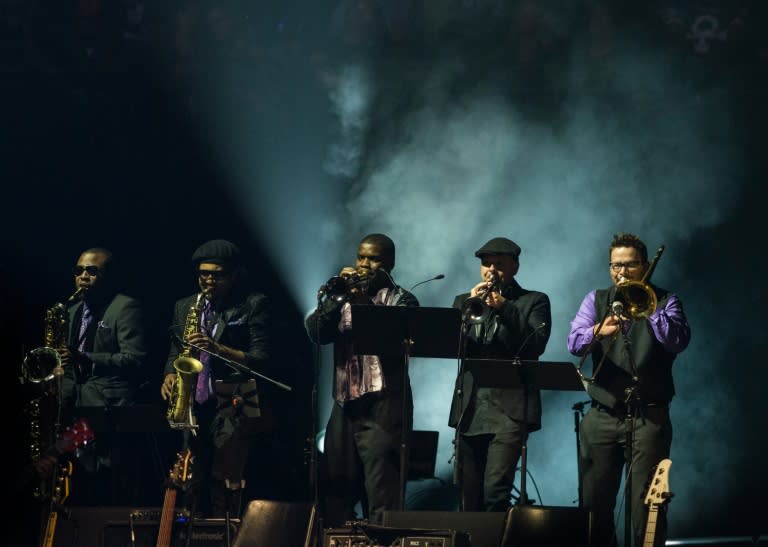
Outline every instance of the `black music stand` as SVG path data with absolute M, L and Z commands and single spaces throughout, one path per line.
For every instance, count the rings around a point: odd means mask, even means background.
M 374 355 L 394 357 L 403 356 L 403 418 L 406 414 L 406 401 L 409 361 L 411 357 L 455 358 L 459 351 L 459 335 L 461 324 L 461 311 L 455 308 L 387 306 L 353 304 L 351 308 L 352 322 L 352 339 L 355 353 L 363 355 Z M 404 511 L 405 490 L 407 475 L 408 447 L 407 441 L 408 427 L 404 424 L 401 438 L 400 457 L 400 486 L 399 509 Z
M 526 485 L 528 424 L 527 426 L 528 387 L 543 390 L 566 391 L 583 391 L 584 387 L 575 366 L 569 362 L 552 362 L 514 359 L 510 360 L 492 359 L 476 359 L 466 358 L 465 363 L 465 369 L 472 373 L 475 384 L 482 387 L 505 388 L 523 388 L 524 396 L 524 417 L 522 421 L 521 472 L 519 504 L 528 504 Z

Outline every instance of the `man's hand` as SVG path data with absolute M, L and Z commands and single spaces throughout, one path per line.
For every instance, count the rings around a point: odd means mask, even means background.
M 176 378 L 176 373 L 170 373 L 165 376 L 162 386 L 161 384 L 161 395 L 164 400 L 168 400 L 171 395 L 172 391 L 172 387 L 174 382 Z
M 72 348 L 64 346 L 65 347 L 56 348 L 56 350 L 60 355 L 62 367 L 66 366 L 70 366 L 79 364 L 83 364 L 87 363 L 87 359 L 84 354 Z
M 603 323 L 603 324 L 599 331 L 597 329 L 600 324 L 595 324 L 593 327 L 593 335 L 599 339 L 610 336 L 614 335 L 618 331 L 620 327 L 620 323 L 617 317 L 613 315 L 609 315 Z

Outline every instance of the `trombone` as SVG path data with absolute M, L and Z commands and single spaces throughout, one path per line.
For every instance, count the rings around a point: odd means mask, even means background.
M 621 303 L 623 313 L 635 320 L 648 318 L 655 310 L 657 306 L 657 298 L 654 289 L 650 286 L 649 281 L 666 246 L 661 244 L 641 280 L 623 280 L 616 285 L 616 290 L 612 302 L 609 302 L 609 309 L 603 317 L 596 330 L 600 330 L 607 318 L 612 312 L 611 308 L 612 304 L 617 302 Z M 609 346 L 603 353 L 601 360 L 596 366 L 591 378 L 586 377 L 581 370 L 589 351 L 585 353 L 577 367 L 577 372 L 584 383 L 592 384 L 596 381 L 598 373 L 602 367 L 609 352 L 618 338 L 619 330 L 611 338 Z

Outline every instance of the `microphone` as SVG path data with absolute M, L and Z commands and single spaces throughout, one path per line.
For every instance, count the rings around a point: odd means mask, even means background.
M 617 300 L 611 304 L 611 312 L 614 316 L 619 317 L 623 314 L 624 310 L 624 307 L 622 302 Z
M 437 275 L 428 279 L 419 282 L 412 286 L 409 290 L 409 292 L 414 290 L 413 289 L 423 284 L 430 282 L 430 281 L 444 279 L 446 275 L 442 274 L 437 274 Z
M 515 355 L 514 359 L 519 361 L 520 354 L 530 340 L 538 331 L 547 326 L 547 322 L 543 322 L 534 328 L 532 332 L 527 335 L 523 342 L 518 349 Z

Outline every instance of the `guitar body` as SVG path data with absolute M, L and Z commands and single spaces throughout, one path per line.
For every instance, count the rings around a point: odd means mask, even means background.
M 672 463 L 670 459 L 663 459 L 656 467 L 652 478 L 649 483 L 644 501 L 648 508 L 648 517 L 643 542 L 643 547 L 653 547 L 656 539 L 656 534 L 659 512 L 661 506 L 669 502 L 673 494 L 669 490 L 668 474 Z
M 72 461 L 68 461 L 58 466 L 58 472 L 51 495 L 50 510 L 45 529 L 41 542 L 41 547 L 53 547 L 60 509 L 69 497 L 73 467 Z M 58 457 L 86 446 L 94 439 L 94 434 L 86 419 L 80 419 L 61 434 L 54 445 L 45 455 Z
M 173 525 L 175 518 L 175 509 L 178 490 L 191 478 L 191 471 L 192 455 L 189 448 L 184 453 L 179 454 L 176 462 L 170 472 L 169 485 L 165 493 L 161 515 L 158 535 L 156 547 L 170 547 L 172 537 Z

